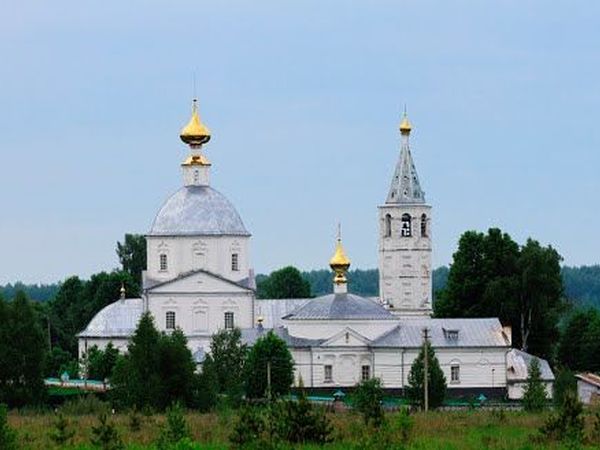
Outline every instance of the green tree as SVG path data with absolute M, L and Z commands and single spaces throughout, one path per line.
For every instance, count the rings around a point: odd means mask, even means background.
M 186 421 L 182 407 L 179 403 L 176 403 L 167 409 L 166 414 L 166 423 L 161 427 L 157 444 L 158 450 L 167 450 L 183 440 L 191 437 L 189 427 Z
M 0 449 L 5 450 L 17 450 L 17 441 L 16 432 L 9 426 L 7 416 L 7 408 L 5 404 L 0 404 Z
M 135 407 L 142 409 L 150 407 L 159 408 L 162 400 L 161 371 L 161 335 L 155 327 L 153 318 L 149 312 L 145 312 L 142 316 L 128 346 L 128 354 L 117 362 L 112 381 L 112 393 L 114 401 L 123 406 Z
M 77 369 L 78 361 L 68 352 L 55 345 L 47 355 L 46 360 L 46 366 L 44 372 L 47 377 L 60 377 L 63 372 L 67 371 L 72 378 L 76 377 L 78 371 L 70 372 L 72 370 Z
M 47 352 L 47 340 L 39 324 L 40 322 L 34 308 L 23 291 L 19 291 L 11 304 L 2 314 L 7 314 L 9 319 L 3 327 L 6 341 L 0 345 L 6 345 L 4 358 L 1 364 L 6 366 L 2 373 L 6 378 L 0 381 L 0 401 L 5 401 L 12 406 L 18 406 L 28 404 L 35 404 L 41 402 L 45 394 L 43 379 L 45 364 L 45 356 Z
M 285 342 L 271 331 L 265 335 L 260 337 L 249 351 L 245 367 L 245 383 L 246 395 L 250 398 L 260 398 L 283 395 L 289 393 L 291 385 L 293 382 L 293 359 Z M 268 368 L 270 367 L 271 390 L 268 393 Z
M 363 416 L 364 421 L 366 425 L 371 425 L 378 428 L 383 424 L 384 420 L 383 400 L 384 396 L 380 378 L 371 378 L 371 379 L 363 381 L 358 385 L 353 397 L 354 406 Z
M 192 396 L 193 402 L 191 406 L 202 412 L 207 412 L 211 410 L 217 405 L 218 397 L 218 381 L 213 359 L 210 355 L 207 355 L 203 364 L 201 373 L 196 375 L 194 379 L 193 392 Z
M 299 270 L 292 266 L 288 266 L 271 273 L 268 277 L 264 278 L 257 287 L 259 298 L 272 298 L 277 299 L 300 298 L 306 298 L 311 297 L 311 288 L 309 282 L 305 280 Z
M 99 422 L 97 426 L 92 426 L 92 444 L 102 450 L 122 450 L 124 447 L 123 443 L 114 423 L 109 421 L 106 414 L 101 414 L 99 418 Z
M 216 374 L 218 390 L 219 393 L 226 394 L 235 398 L 241 398 L 243 391 L 243 376 L 245 360 L 248 352 L 247 346 L 241 342 L 241 331 L 236 328 L 229 330 L 221 330 L 213 335 L 210 346 L 212 359 L 211 363 Z
M 559 361 L 564 365 L 572 370 L 579 371 L 588 370 L 584 353 L 584 348 L 586 351 L 586 340 L 589 326 L 595 321 L 600 321 L 600 315 L 597 310 L 589 309 L 582 309 L 574 312 L 567 321 L 560 336 L 557 353 Z
M 147 249 L 145 236 L 138 234 L 125 234 L 123 243 L 117 241 L 117 247 L 116 251 L 123 271 L 128 273 L 137 284 L 141 287 L 142 279 L 142 273 L 146 268 L 146 262 L 147 258 L 146 253 Z
M 427 353 L 428 365 L 428 383 L 429 407 L 433 409 L 441 405 L 445 397 L 446 391 L 446 379 L 440 367 L 439 362 L 430 343 L 428 342 L 421 349 L 417 357 L 411 367 L 408 378 L 408 385 L 406 391 L 407 396 L 411 403 L 423 407 L 424 397 L 424 369 L 425 349 Z
M 166 335 L 162 337 L 159 350 L 160 356 L 160 383 L 161 383 L 159 408 L 163 409 L 175 402 L 183 404 L 191 403 L 194 384 L 196 379 L 195 368 L 195 364 L 192 354 L 187 345 L 187 340 L 181 329 L 177 328 L 170 335 Z
M 567 392 L 560 407 L 557 412 L 549 417 L 539 431 L 547 438 L 562 441 L 566 441 L 576 447 L 580 444 L 583 438 L 585 424 L 583 414 L 583 406 L 574 392 Z
M 104 350 L 100 350 L 97 346 L 92 346 L 88 351 L 87 355 L 85 355 L 87 366 L 87 378 L 95 380 L 101 380 L 110 379 L 117 361 L 119 354 L 119 350 L 113 346 L 113 345 L 110 341 Z
M 577 384 L 576 379 L 572 371 L 567 368 L 561 368 L 555 371 L 556 376 L 553 385 L 553 394 L 552 398 L 555 406 L 558 407 L 563 404 L 565 396 L 569 393 L 577 393 Z
M 50 433 L 50 437 L 53 442 L 62 448 L 69 445 L 71 441 L 75 434 L 74 430 L 71 429 L 70 424 L 66 417 L 60 412 L 56 417 L 54 425 L 54 429 Z
M 308 401 L 305 390 L 301 387 L 297 401 L 292 400 L 288 400 L 281 403 L 280 409 L 277 413 L 277 435 L 286 441 L 294 444 L 309 443 L 324 445 L 332 440 L 332 426 L 323 409 L 314 405 Z
M 541 373 L 539 360 L 536 358 L 532 358 L 528 368 L 528 378 L 524 389 L 523 404 L 525 411 L 532 412 L 538 412 L 542 410 L 546 407 L 547 399 L 546 390 L 541 378 Z

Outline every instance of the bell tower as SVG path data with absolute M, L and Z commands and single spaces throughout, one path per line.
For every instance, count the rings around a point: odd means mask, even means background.
M 405 112 L 400 124 L 401 142 L 400 156 L 396 165 L 389 192 L 385 203 L 378 207 L 380 232 L 379 237 L 379 279 L 380 301 L 389 306 L 390 312 L 402 316 L 430 316 L 432 311 L 431 226 L 431 206 L 426 203 L 410 150 L 409 139 L 412 127 Z

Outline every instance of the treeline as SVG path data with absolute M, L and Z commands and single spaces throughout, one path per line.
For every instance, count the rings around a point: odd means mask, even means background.
M 29 298 L 35 301 L 44 302 L 54 298 L 60 287 L 59 283 L 45 284 L 25 284 L 21 282 L 13 283 L 9 283 L 3 286 L 0 286 L 0 295 L 7 299 L 15 298 L 17 292 L 22 291 Z

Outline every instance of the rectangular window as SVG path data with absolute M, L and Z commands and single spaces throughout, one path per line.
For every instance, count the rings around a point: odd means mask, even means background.
M 460 381 L 460 366 L 456 365 L 452 365 L 451 368 L 451 382 L 454 383 L 459 383 Z
M 167 255 L 165 254 L 160 254 L 159 259 L 159 267 L 160 271 L 167 271 L 168 267 L 167 259 Z
M 225 329 L 230 330 L 234 328 L 234 313 L 232 312 L 225 312 L 224 315 L 224 321 Z
M 325 365 L 324 368 L 324 382 L 329 383 L 333 381 L 332 372 L 332 366 L 330 365 Z
M 370 366 L 368 365 L 363 365 L 361 369 L 361 379 L 362 381 L 366 381 L 370 379 Z
M 166 312 L 166 329 L 171 330 L 175 329 L 176 323 L 176 315 L 174 311 L 170 311 Z
M 239 256 L 237 253 L 233 253 L 231 256 L 231 270 L 234 271 L 239 271 Z

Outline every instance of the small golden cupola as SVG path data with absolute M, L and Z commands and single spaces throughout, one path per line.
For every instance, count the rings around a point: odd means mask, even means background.
M 200 120 L 198 112 L 197 99 L 193 99 L 192 110 L 192 115 L 187 125 L 181 130 L 180 137 L 183 142 L 193 147 L 201 146 L 209 141 L 211 137 L 210 131 Z
M 409 135 L 411 131 L 412 127 L 412 126 L 408 118 L 406 110 L 405 109 L 403 116 L 403 118 L 399 126 L 400 131 L 402 135 Z
M 342 245 L 341 236 L 338 232 L 335 252 L 333 256 L 330 260 L 330 268 L 335 272 L 334 281 L 334 288 L 335 292 L 342 291 L 346 292 L 346 285 L 347 281 L 346 274 L 351 264 L 350 259 L 346 255 Z

